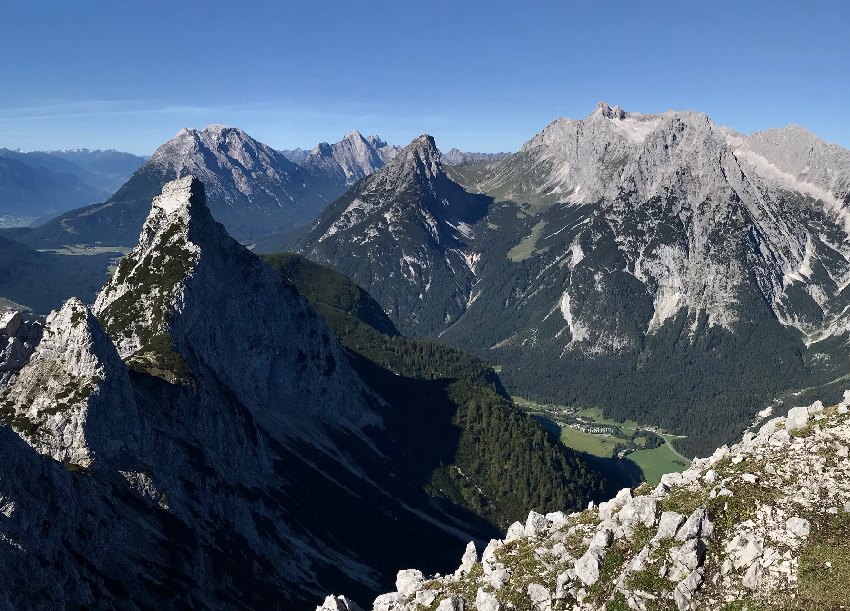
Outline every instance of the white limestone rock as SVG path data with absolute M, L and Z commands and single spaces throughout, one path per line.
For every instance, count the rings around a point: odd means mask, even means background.
M 410 597 L 414 595 L 417 590 L 421 588 L 425 580 L 422 572 L 415 569 L 407 569 L 398 571 L 396 579 L 396 591 L 405 597 Z
M 786 529 L 789 534 L 795 537 L 800 538 L 808 537 L 810 530 L 810 523 L 807 519 L 795 516 L 790 518 L 786 521 Z
M 61 309 L 51 314 L 46 321 L 42 338 L 28 363 L 13 382 L 0 395 L 0 400 L 15 411 L 16 431 L 37 450 L 63 463 L 91 468 L 95 462 L 108 464 L 122 457 L 138 456 L 141 434 L 139 416 L 127 371 L 114 346 L 88 307 L 76 299 L 70 299 Z
M 803 428 L 808 423 L 810 414 L 807 406 L 800 406 L 799 407 L 795 407 L 789 410 L 786 420 L 785 427 L 786 431 L 791 432 Z
M 476 611 L 502 611 L 502 606 L 499 602 L 494 593 L 489 592 L 480 587 L 477 591 L 475 601 L 475 607 Z
M 329 595 L 322 604 L 316 608 L 316 611 L 362 611 L 362 608 L 358 605 L 344 596 Z
M 461 578 L 469 573 L 478 561 L 477 551 L 474 542 L 470 541 L 467 545 L 461 560 L 461 564 L 454 574 L 456 578 Z

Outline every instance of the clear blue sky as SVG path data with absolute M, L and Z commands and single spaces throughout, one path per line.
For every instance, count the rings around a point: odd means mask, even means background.
M 558 1 L 396 0 L 281 0 L 272 2 L 175 0 L 0 0 L 0 147 L 32 149 L 70 147 L 115 148 L 148 154 L 183 127 L 202 127 L 211 122 L 235 125 L 276 148 L 311 147 L 320 141 L 335 141 L 354 128 L 402 144 L 424 131 L 435 136 L 439 147 L 481 151 L 514 150 L 550 121 L 560 116 L 583 117 L 602 99 L 630 110 L 653 112 L 672 108 L 705 111 L 717 122 L 746 132 L 799 122 L 826 139 L 850 148 L 850 1 L 631 1 L 579 2 Z

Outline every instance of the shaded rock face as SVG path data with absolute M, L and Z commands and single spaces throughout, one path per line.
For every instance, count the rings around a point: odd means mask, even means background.
M 326 210 L 312 227 L 295 245 L 297 251 L 314 260 L 334 267 L 368 289 L 402 331 L 421 335 L 437 332 L 452 324 L 466 310 L 476 278 L 476 258 L 467 255 L 466 246 L 473 237 L 471 226 L 484 215 L 490 202 L 489 198 L 468 193 L 445 174 L 436 145 L 430 136 L 423 135 L 395 155 L 387 165 L 355 186 Z
M 14 310 L 7 310 L 0 313 L 0 389 L 2 389 L 28 361 L 41 337 L 43 326 L 43 322 L 24 313 Z
M 304 417 L 321 419 L 326 414 L 338 425 L 343 415 L 353 421 L 369 417 L 358 396 L 362 385 L 343 364 L 345 359 L 329 331 L 298 291 L 227 234 L 222 226 L 214 221 L 205 205 L 203 185 L 191 176 L 169 184 L 155 200 L 137 248 L 122 260 L 121 266 L 99 296 L 94 309 L 118 345 L 121 356 L 139 368 L 153 373 L 170 371 L 166 365 L 173 360 L 183 363 L 187 376 L 212 374 L 232 392 L 239 402 L 262 414 L 271 406 L 279 410 L 269 418 Z M 223 290 L 222 279 L 239 278 L 239 282 Z M 325 396 L 339 397 L 329 406 Z M 279 303 L 289 303 L 291 307 L 279 308 Z
M 401 469 L 383 452 L 393 448 L 382 427 L 384 404 L 361 382 L 325 323 L 297 291 L 225 232 L 206 208 L 202 183 L 190 176 L 167 184 L 150 211 L 136 249 L 127 256 L 96 302 L 94 313 L 74 299 L 46 320 L 43 340 L 0 396 L 0 608 L 21 609 L 96 605 L 119 599 L 136 608 L 185 606 L 207 608 L 305 608 L 333 583 L 361 596 L 378 591 L 390 570 L 401 562 L 396 540 L 438 543 L 436 550 L 458 547 L 477 532 L 469 515 L 438 503 L 397 474 Z M 14 319 L 4 320 L 6 334 L 16 332 Z M 361 528 L 353 530 L 340 514 L 356 519 Z M 383 507 L 395 517 L 390 525 L 376 507 Z
M 686 472 L 665 475 L 657 488 L 624 489 L 609 501 L 571 515 L 530 513 L 527 522 L 513 524 L 505 540 L 491 540 L 479 558 L 467 550 L 456 573 L 430 577 L 412 569 L 398 572 L 397 591 L 377 597 L 373 610 L 414 611 L 424 603 L 463 609 L 555 609 L 596 610 L 604 608 L 703 610 L 720 611 L 740 602 L 762 609 L 822 609 L 847 599 L 842 580 L 834 578 L 846 567 L 845 529 L 850 517 L 850 466 L 846 459 L 850 435 L 847 394 L 840 404 L 826 409 L 819 403 L 798 409 L 787 417 L 774 418 L 732 446 L 719 448 L 710 458 L 697 459 Z M 344 598 L 330 596 L 321 610 L 344 604 Z M 803 432 L 794 427 L 801 421 L 809 425 Z

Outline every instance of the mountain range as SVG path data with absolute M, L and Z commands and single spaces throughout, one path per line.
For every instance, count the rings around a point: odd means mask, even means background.
M 356 132 L 312 150 L 276 151 L 235 128 L 218 125 L 182 131 L 156 151 L 111 197 L 33 228 L 5 231 L 0 241 L 0 609 L 90 607 L 311 608 L 329 592 L 347 592 L 352 598 L 329 597 L 320 609 L 352 610 L 372 600 L 375 611 L 534 608 L 650 609 L 657 602 L 680 609 L 717 608 L 772 596 L 827 609 L 840 594 L 829 566 L 811 564 L 807 538 L 842 571 L 847 561 L 837 543 L 846 510 L 847 396 L 834 408 L 841 398 L 850 370 L 850 214 L 850 153 L 795 125 L 744 136 L 696 112 L 634 113 L 602 103 L 584 119 L 557 119 L 512 154 L 442 153 L 427 133 L 401 148 Z M 651 488 L 630 489 L 642 479 L 630 462 L 572 451 L 511 400 L 514 395 L 581 418 L 581 408 L 600 408 L 609 421 L 631 421 L 688 455 L 715 453 Z M 117 180 L 122 161 L 109 152 L 65 151 L 32 170 L 17 153 L 0 156 L 10 175 L 30 180 L 89 162 Z M 102 246 L 133 247 L 124 258 Z
M 366 138 L 354 131 L 335 145 L 322 144 L 309 153 L 300 165 L 290 161 L 285 155 L 252 138 L 242 130 L 221 125 L 211 125 L 202 130 L 184 129 L 162 146 L 110 197 L 104 198 L 104 202 L 69 212 L 37 228 L 17 233 L 14 238 L 39 248 L 56 248 L 69 244 L 92 244 L 112 246 L 129 246 L 133 244 L 144 221 L 152 199 L 169 180 L 188 175 L 196 175 L 207 185 L 209 205 L 216 219 L 223 223 L 234 236 L 246 243 L 275 243 L 298 227 L 312 220 L 351 183 L 380 167 L 395 149 L 374 136 Z
M 114 192 L 143 162 L 145 158 L 112 150 L 89 150 L 85 149 L 25 152 L 0 149 L 0 208 L 1 226 L 14 226 L 25 225 L 35 222 L 40 218 L 104 199 Z
M 511 153 L 504 152 L 494 153 L 463 152 L 456 148 L 452 148 L 448 152 L 441 154 L 441 160 L 445 165 L 454 166 L 459 166 L 476 164 L 499 161 L 511 155 Z
M 0 547 L 0 608 L 16 609 L 125 604 L 131 607 L 307 608 L 330 589 L 345 589 L 364 601 L 389 585 L 398 564 L 415 561 L 438 570 L 470 538 L 487 539 L 529 507 L 577 507 L 610 494 L 594 462 L 552 441 L 539 425 L 512 405 L 490 367 L 458 350 L 402 337 L 368 294 L 340 274 L 293 256 L 259 258 L 229 236 L 207 208 L 203 184 L 192 175 L 167 183 L 153 201 L 136 247 L 122 260 L 91 307 L 73 297 L 41 323 L 12 314 L 0 317 L 0 380 Z
M 439 338 L 502 365 L 502 377 L 512 393 L 566 405 L 600 406 L 616 418 L 655 423 L 688 436 L 680 445 L 692 454 L 737 436 L 759 411 L 799 388 L 816 387 L 834 398 L 839 389 L 832 381 L 847 368 L 846 288 L 850 273 L 850 247 L 845 220 L 849 201 L 847 152 L 796 126 L 745 137 L 715 125 L 707 116 L 693 112 L 629 113 L 602 103 L 586 119 L 554 121 L 509 158 L 465 166 L 445 167 L 435 153 L 418 156 L 427 162 L 390 163 L 336 201 L 291 247 L 356 279 L 406 333 Z M 426 137 L 405 150 L 414 158 Z

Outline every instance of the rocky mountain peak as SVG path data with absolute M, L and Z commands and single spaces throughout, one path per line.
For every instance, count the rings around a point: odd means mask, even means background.
M 357 130 L 353 130 L 346 134 L 343 140 L 360 141 L 367 142 L 366 138 Z
M 591 117 L 598 116 L 610 119 L 619 119 L 621 120 L 625 118 L 626 114 L 619 106 L 611 107 L 604 101 L 600 101 L 591 115 Z
M 831 210 L 843 219 L 846 227 L 850 232 L 850 221 L 844 208 L 850 198 L 850 151 L 839 146 L 823 141 L 810 131 L 798 125 L 790 125 L 783 128 L 770 129 L 745 136 L 730 130 L 725 131 L 726 141 L 741 161 L 748 169 L 773 186 L 785 190 L 799 192 L 825 202 Z
M 417 176 L 425 180 L 429 181 L 444 173 L 440 153 L 432 136 L 424 134 L 416 138 L 395 157 L 391 163 L 393 173 L 405 173 Z
M 357 181 L 383 167 L 387 161 L 393 157 L 397 151 L 397 147 L 392 147 L 376 136 L 364 137 L 359 131 L 355 130 L 345 135 L 342 140 L 334 144 L 321 143 L 309 153 L 303 163 L 304 167 L 313 172 L 330 177 L 338 177 L 348 184 L 352 184 Z
M 47 318 L 41 340 L 28 363 L 0 397 L 3 420 L 14 428 L 35 449 L 61 462 L 86 467 L 112 459 L 124 453 L 134 452 L 139 442 L 139 418 L 126 369 L 110 339 L 88 307 L 73 297 Z
M 120 266 L 97 298 L 95 309 L 122 356 L 133 368 L 178 384 L 211 376 L 230 389 L 242 404 L 279 420 L 284 416 L 338 419 L 340 424 L 355 427 L 372 416 L 360 409 L 358 396 L 328 406 L 314 388 L 319 380 L 328 391 L 357 388 L 361 386 L 347 367 L 341 367 L 344 357 L 328 329 L 297 291 L 251 252 L 228 235 L 223 226 L 214 221 L 206 205 L 203 185 L 197 178 L 187 177 L 167 183 L 155 201 L 143 228 L 138 246 L 123 259 Z M 240 278 L 239 283 L 222 292 L 221 278 Z M 281 414 L 270 415 L 267 408 L 274 402 L 286 407 Z M 283 371 L 302 371 L 301 375 L 291 378 L 279 375 Z

